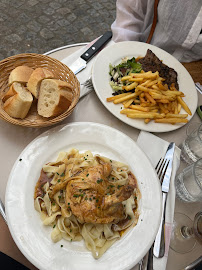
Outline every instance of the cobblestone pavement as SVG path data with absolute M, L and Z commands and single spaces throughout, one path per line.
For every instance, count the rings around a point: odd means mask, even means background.
M 0 60 L 1 60 L 7 57 L 21 53 L 44 53 L 55 48 L 70 44 L 91 41 L 108 30 L 110 30 L 110 27 L 115 18 L 116 9 L 115 8 L 116 0 L 32 0 L 0 0 Z

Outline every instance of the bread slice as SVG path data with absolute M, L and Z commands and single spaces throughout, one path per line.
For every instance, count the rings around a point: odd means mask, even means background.
M 10 88 L 7 94 L 6 93 L 7 97 L 5 100 L 6 100 L 3 106 L 4 109 L 11 117 L 24 119 L 27 115 L 32 104 L 33 98 L 32 94 L 20 83 L 16 82 L 14 82 Z
M 72 87 L 69 83 L 62 81 L 54 79 L 44 79 L 41 84 L 41 85 L 39 93 L 38 106 L 37 108 L 38 114 L 44 117 L 51 117 L 56 116 L 62 113 L 68 109 L 71 104 L 73 98 L 73 94 Z
M 43 79 L 54 78 L 54 74 L 50 71 L 44 68 L 36 68 L 31 75 L 28 81 L 27 85 L 27 89 L 37 98 L 38 98 L 40 86 Z
M 27 66 L 19 66 L 17 67 L 11 71 L 10 75 L 9 76 L 8 82 L 9 86 L 14 82 L 19 82 L 23 84 L 26 84 L 28 81 L 31 75 L 34 70 L 31 68 Z

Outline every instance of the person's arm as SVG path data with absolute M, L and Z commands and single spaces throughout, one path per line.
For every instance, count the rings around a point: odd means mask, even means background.
M 113 39 L 115 42 L 132 40 L 135 41 L 139 41 L 140 36 L 144 25 L 144 21 L 147 8 L 147 3 L 151 0 L 117 0 L 116 7 L 116 19 L 112 25 L 111 27 L 113 34 Z

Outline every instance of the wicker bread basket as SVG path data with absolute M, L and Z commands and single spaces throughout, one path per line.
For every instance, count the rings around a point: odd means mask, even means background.
M 50 126 L 62 121 L 63 120 L 72 113 L 79 99 L 80 95 L 80 84 L 73 72 L 65 65 L 59 61 L 48 56 L 32 53 L 26 54 L 21 54 L 9 57 L 1 61 L 0 62 L 0 117 L 4 120 L 13 124 L 28 127 L 41 127 Z M 8 83 L 8 78 L 11 71 L 18 66 L 22 66 L 23 65 L 30 67 L 34 69 L 38 67 L 42 67 L 52 71 L 56 78 L 69 83 L 73 86 L 73 100 L 69 108 L 65 112 L 58 116 L 51 118 L 44 118 L 37 114 L 37 101 L 33 102 L 33 103 L 27 116 L 23 119 L 17 119 L 10 116 L 4 111 L 2 98 L 9 88 Z

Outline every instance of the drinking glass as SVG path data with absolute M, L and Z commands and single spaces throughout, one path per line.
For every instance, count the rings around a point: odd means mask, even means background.
M 179 145 L 179 147 L 181 150 L 181 159 L 186 162 L 186 163 L 191 164 L 201 158 L 202 158 L 202 124 L 194 123 L 189 124 L 186 131 L 187 135 L 186 139 Z M 193 128 L 193 130 L 191 131 L 189 130 Z
M 176 197 L 182 201 L 185 202 L 198 202 L 202 201 L 202 157 L 201 159 L 185 168 L 180 174 L 178 174 L 175 180 L 176 193 Z
M 172 231 L 171 235 L 170 246 L 173 250 L 179 253 L 187 253 L 191 251 L 194 247 L 197 240 L 201 245 L 202 243 L 202 212 L 198 212 L 195 216 L 193 221 L 186 215 L 182 213 L 175 213 Z

